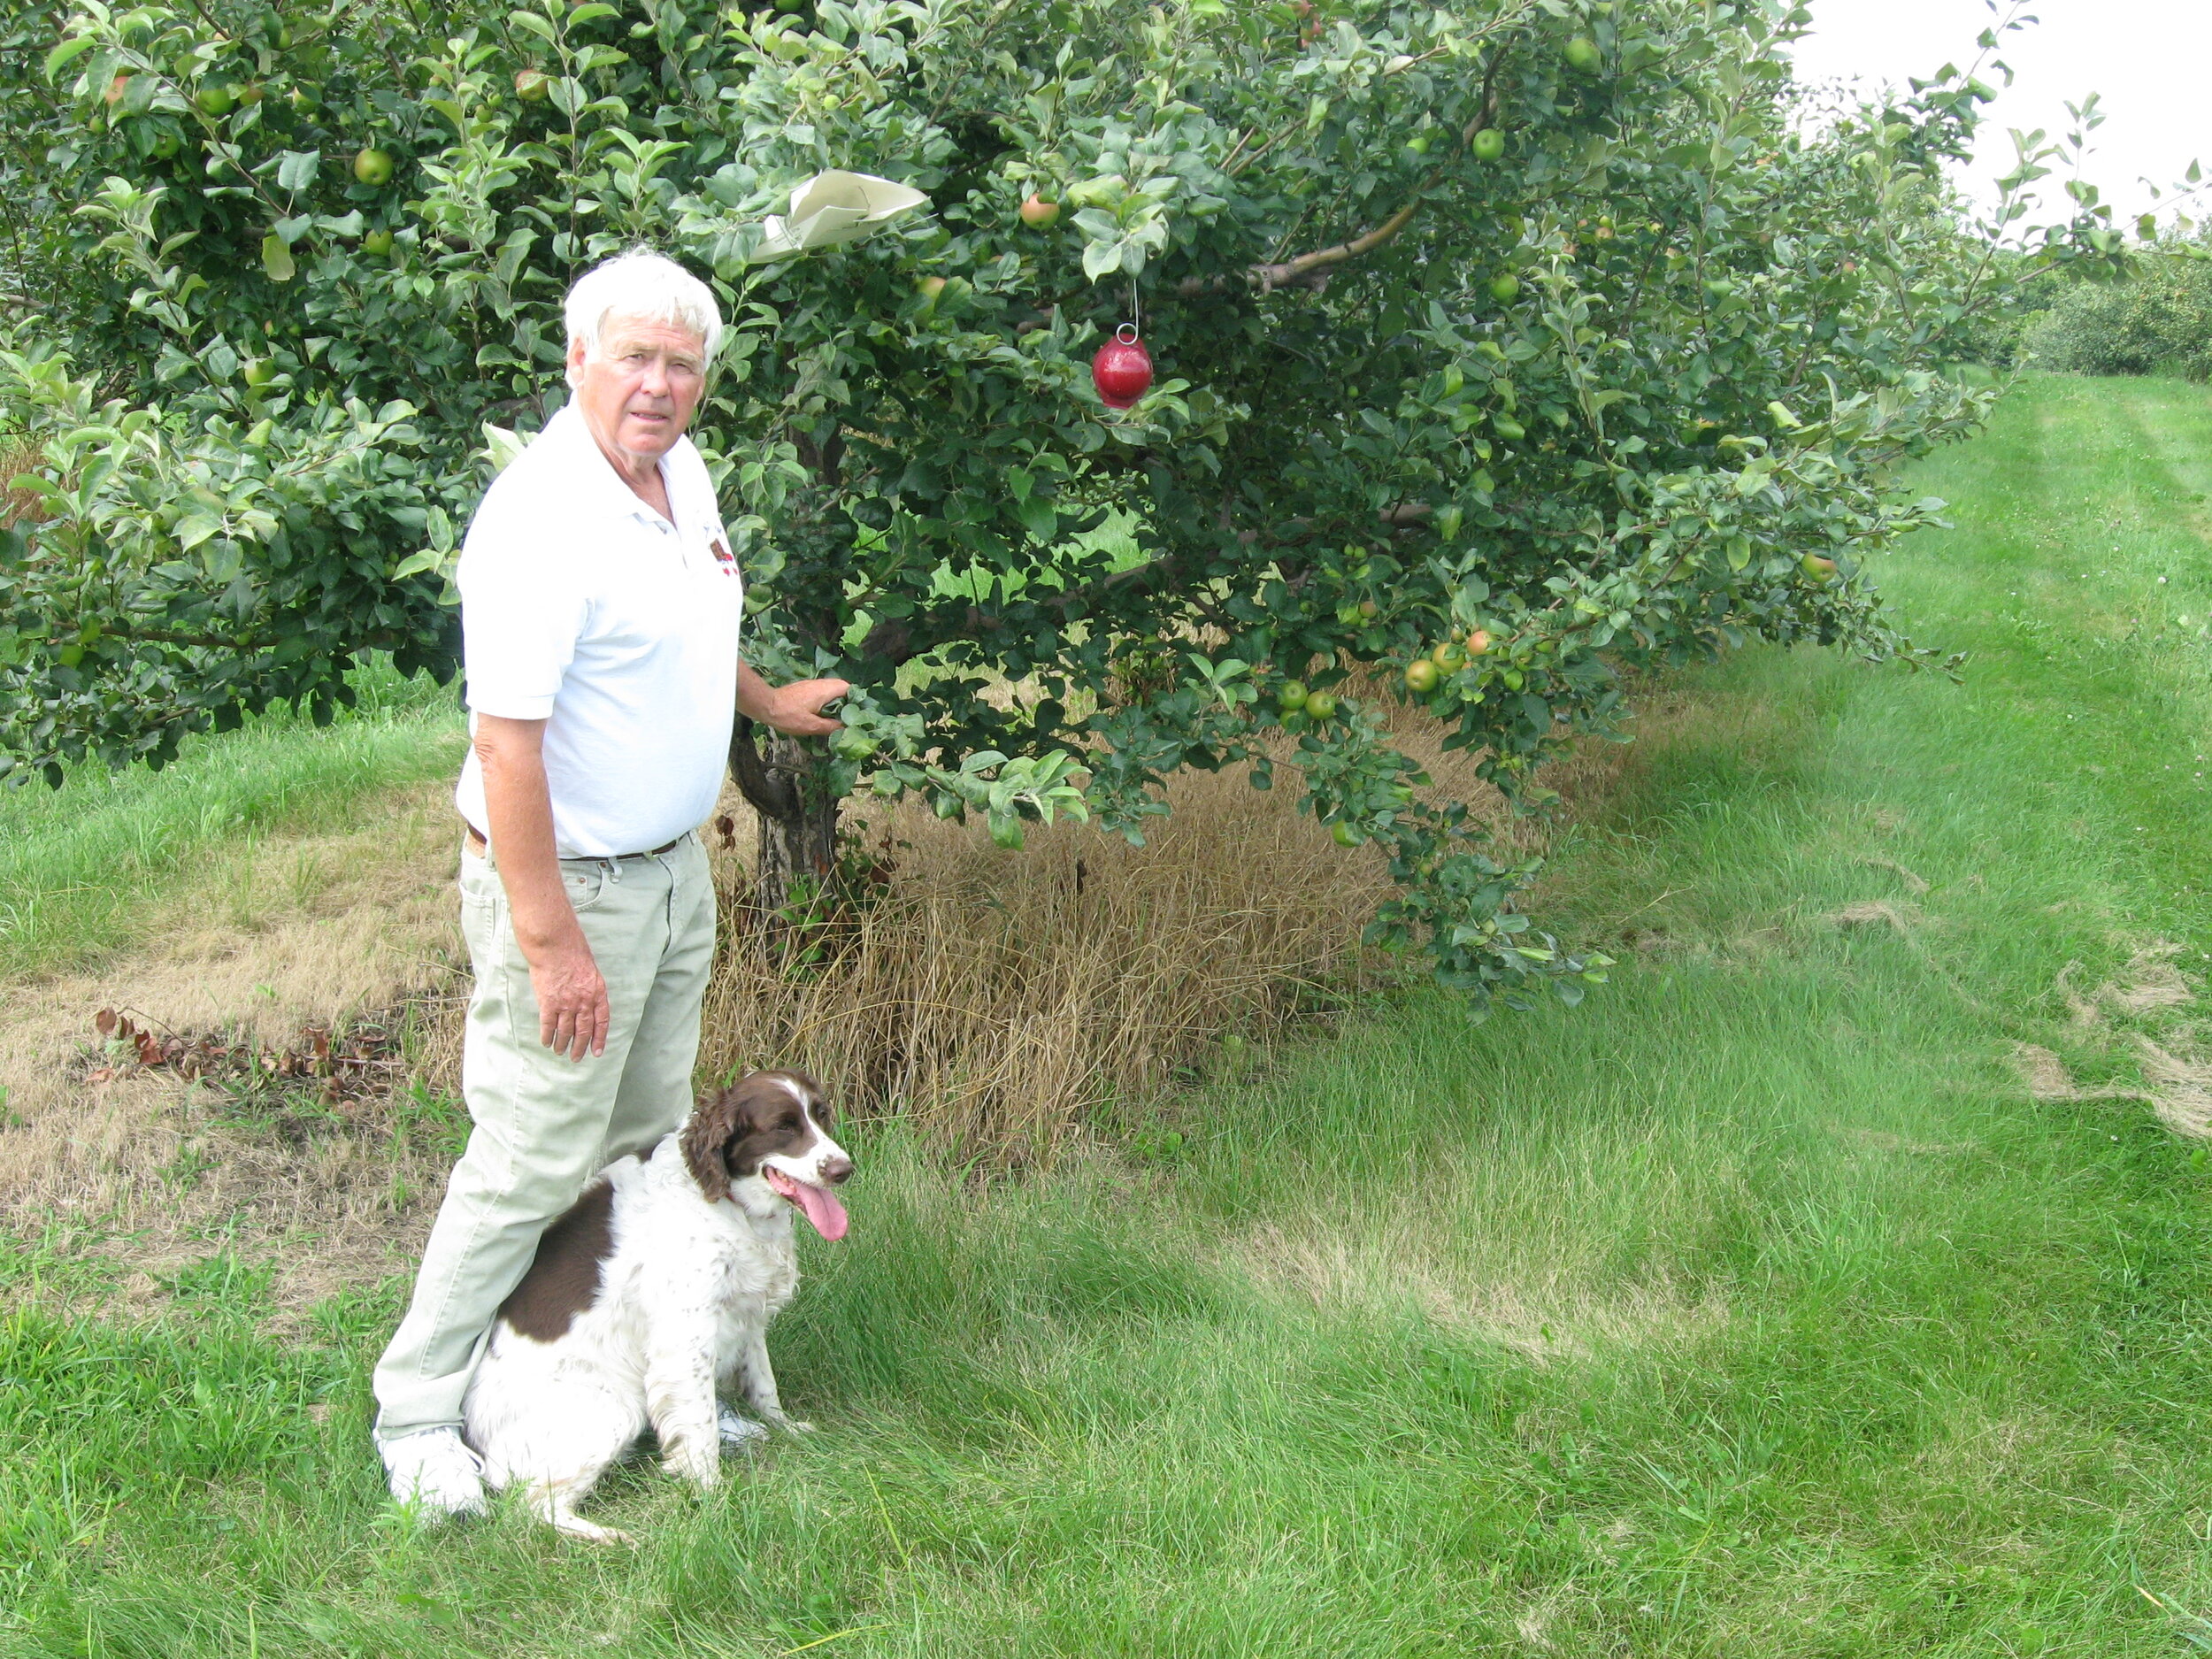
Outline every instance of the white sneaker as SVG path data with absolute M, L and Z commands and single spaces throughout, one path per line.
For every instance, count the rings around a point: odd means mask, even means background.
M 426 1518 L 480 1515 L 487 1509 L 480 1459 L 463 1440 L 457 1429 L 439 1428 L 410 1433 L 380 1443 L 380 1449 L 389 1477 L 389 1489 L 394 1499 Z
M 731 1408 L 725 1406 L 720 1410 L 718 1424 L 720 1440 L 726 1448 L 745 1448 L 767 1439 L 769 1431 L 764 1425 L 741 1416 Z

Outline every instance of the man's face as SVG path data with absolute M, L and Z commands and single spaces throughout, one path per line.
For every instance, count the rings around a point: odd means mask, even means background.
M 705 346 L 698 336 L 675 324 L 616 315 L 603 321 L 597 348 L 588 351 L 581 342 L 572 343 L 570 356 L 575 400 L 595 440 L 611 457 L 638 468 L 649 467 L 674 445 L 687 426 L 704 387 Z

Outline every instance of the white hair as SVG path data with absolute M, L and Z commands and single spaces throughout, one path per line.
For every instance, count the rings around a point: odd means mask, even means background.
M 581 341 L 588 354 L 596 349 L 605 320 L 616 316 L 672 325 L 694 334 L 703 342 L 703 357 L 710 363 L 718 347 L 724 326 L 712 290 L 675 261 L 641 246 L 607 259 L 577 280 L 567 293 L 564 310 L 569 346 Z

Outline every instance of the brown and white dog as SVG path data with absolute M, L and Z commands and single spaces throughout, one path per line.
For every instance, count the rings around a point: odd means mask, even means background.
M 738 1382 L 757 1416 L 787 1432 L 809 1428 L 784 1414 L 764 1340 L 769 1321 L 792 1297 L 798 1279 L 792 1216 L 797 1209 L 826 1240 L 846 1233 L 847 1212 L 829 1189 L 849 1179 L 854 1164 L 829 1133 L 827 1102 L 819 1084 L 802 1071 L 757 1071 L 698 1103 L 687 1122 L 650 1151 L 611 1164 L 543 1234 L 529 1272 L 503 1304 L 464 1403 L 465 1432 L 495 1487 L 522 1484 L 532 1510 L 563 1532 L 596 1541 L 629 1541 L 622 1533 L 580 1518 L 574 1510 L 603 1471 L 651 1425 L 667 1470 L 710 1488 L 719 1479 L 718 1394 Z

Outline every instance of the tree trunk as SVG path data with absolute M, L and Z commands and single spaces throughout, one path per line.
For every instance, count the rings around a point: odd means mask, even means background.
M 787 913 L 798 894 L 819 895 L 832 884 L 836 868 L 840 799 L 826 787 L 813 757 L 798 741 L 770 731 L 740 717 L 733 730 L 730 753 L 731 767 L 741 791 L 759 816 L 759 840 L 752 903 L 764 921 Z

